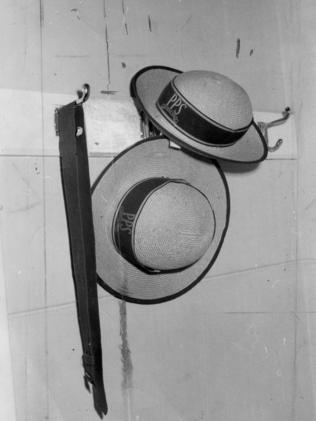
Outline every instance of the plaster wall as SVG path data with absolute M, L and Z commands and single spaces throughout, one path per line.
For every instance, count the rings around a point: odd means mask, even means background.
M 110 115 L 112 123 L 121 122 L 129 100 L 128 84 L 132 75 L 144 65 L 161 64 L 185 70 L 204 68 L 224 73 L 240 83 L 249 93 L 255 110 L 280 112 L 289 104 L 298 118 L 299 159 L 268 160 L 256 167 L 222 163 L 231 193 L 231 219 L 226 239 L 215 265 L 203 281 L 191 291 L 175 301 L 153 306 L 125 305 L 100 289 L 100 310 L 102 333 L 104 376 L 110 409 L 107 417 L 109 421 L 138 420 L 194 421 L 199 420 L 226 421 L 314 420 L 313 333 L 316 291 L 313 285 L 314 264 L 313 189 L 313 118 L 315 50 L 313 45 L 315 6 L 308 1 L 213 0 L 184 0 L 60 1 L 5 1 L 0 19 L 6 34 L 0 41 L 2 61 L 0 83 L 2 140 L 0 152 L 1 190 L 1 239 L 16 415 L 17 420 L 43 421 L 96 420 L 91 397 L 83 387 L 80 340 L 77 324 L 58 160 L 58 142 L 53 125 L 53 108 L 69 101 L 84 82 L 90 82 L 93 100 L 109 103 L 109 109 L 122 107 L 122 113 Z M 104 155 L 90 157 L 91 179 L 95 179 L 112 157 Z

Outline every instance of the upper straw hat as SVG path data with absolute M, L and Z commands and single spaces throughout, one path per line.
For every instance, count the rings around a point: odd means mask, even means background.
M 260 130 L 253 120 L 252 108 L 250 100 L 244 89 L 236 83 L 224 75 L 209 71 L 188 71 L 183 73 L 178 70 L 162 66 L 152 66 L 141 69 L 131 80 L 131 94 L 140 112 L 144 112 L 154 125 L 165 135 L 181 146 L 199 154 L 237 162 L 255 163 L 264 160 L 267 155 L 267 146 L 264 138 Z
M 136 143 L 131 147 L 120 154 L 107 166 L 96 181 L 92 189 L 92 200 L 96 250 L 97 272 L 100 284 L 113 295 L 128 301 L 146 304 L 162 302 L 176 297 L 185 292 L 202 279 L 214 262 L 219 252 L 227 229 L 229 217 L 229 193 L 224 175 L 215 161 L 199 159 L 194 155 L 170 147 L 170 140 L 160 137 L 147 139 Z

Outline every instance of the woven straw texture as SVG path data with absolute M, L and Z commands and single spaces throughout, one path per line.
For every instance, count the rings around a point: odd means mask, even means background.
M 224 176 L 215 163 L 200 160 L 179 150 L 171 149 L 168 140 L 164 138 L 159 138 L 136 143 L 133 147 L 123 153 L 108 166 L 100 176 L 93 187 L 92 199 L 95 234 L 97 269 L 101 285 L 116 296 L 121 296 L 130 301 L 145 303 L 153 303 L 167 300 L 179 295 L 197 283 L 209 269 L 213 263 L 220 249 L 227 228 L 229 216 L 229 198 L 227 185 Z M 151 177 L 164 177 L 183 180 L 199 190 L 205 195 L 213 210 L 214 225 L 215 229 L 212 240 L 202 257 L 190 267 L 174 273 L 148 274 L 142 271 L 127 261 L 118 253 L 113 244 L 111 231 L 113 218 L 120 200 L 129 189 L 139 181 Z
M 243 88 L 228 78 L 218 73 L 205 71 L 189 71 L 175 77 L 174 84 L 180 93 L 199 111 L 207 118 L 209 117 L 216 122 L 228 128 L 236 130 L 248 126 L 252 119 L 252 108 L 249 97 Z
M 210 246 L 214 232 L 215 224 L 213 211 L 209 202 L 203 194 L 193 187 L 183 183 L 171 181 L 155 191 L 151 194 L 142 208 L 137 220 L 134 232 L 134 252 L 139 262 L 143 265 L 154 269 L 165 270 L 172 270 L 186 267 L 199 260 Z

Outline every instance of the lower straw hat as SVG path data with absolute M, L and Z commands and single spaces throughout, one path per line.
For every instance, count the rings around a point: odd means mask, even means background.
M 267 155 L 267 147 L 266 142 L 260 130 L 253 120 L 252 106 L 246 91 L 239 85 L 229 78 L 221 74 L 209 71 L 192 71 L 182 72 L 178 70 L 162 66 L 152 66 L 141 69 L 131 80 L 131 94 L 139 111 L 145 114 L 158 129 L 162 133 L 183 147 L 201 155 L 239 162 L 255 163 L 264 160 Z
M 209 160 L 198 159 L 195 155 L 171 148 L 169 140 L 165 138 L 154 138 L 138 142 L 117 156 L 101 174 L 95 183 L 92 192 L 93 215 L 95 232 L 97 271 L 100 284 L 114 295 L 128 301 L 146 304 L 162 302 L 176 297 L 193 287 L 210 269 L 220 251 L 228 225 L 229 215 L 229 193 L 225 178 L 217 163 Z

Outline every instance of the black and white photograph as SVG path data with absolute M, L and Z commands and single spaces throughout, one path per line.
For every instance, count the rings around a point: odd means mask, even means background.
M 316 5 L 313 0 L 5 0 L 1 1 L 0 130 L 0 421 L 277 421 L 316 421 L 316 282 Z

